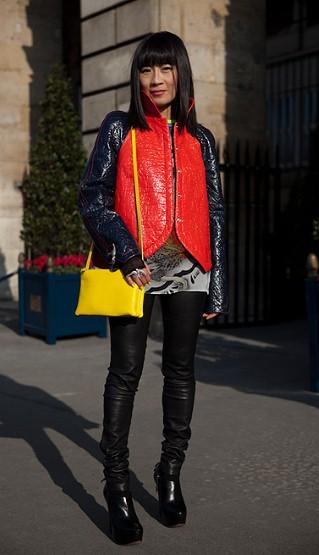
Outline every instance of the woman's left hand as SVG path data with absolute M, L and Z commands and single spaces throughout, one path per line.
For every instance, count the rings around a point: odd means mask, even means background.
M 220 314 L 215 312 L 213 313 L 203 313 L 202 317 L 206 319 L 207 320 L 211 319 L 219 315 Z

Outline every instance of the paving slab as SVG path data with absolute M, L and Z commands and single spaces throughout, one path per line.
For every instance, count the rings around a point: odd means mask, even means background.
M 149 339 L 144 370 L 136 397 L 129 445 L 133 495 L 137 512 L 144 527 L 144 538 L 142 544 L 131 546 L 116 546 L 108 536 L 108 517 L 103 495 L 101 456 L 98 446 L 102 420 L 102 395 L 110 353 L 109 338 L 88 337 L 61 340 L 51 347 L 39 338 L 18 335 L 16 306 L 0 302 L 0 458 L 1 464 L 0 555 L 62 555 L 119 554 L 127 551 L 150 555 L 174 554 L 259 555 L 317 555 L 319 551 L 319 395 L 309 392 L 307 323 L 302 321 L 278 325 L 214 331 L 201 330 L 196 359 L 196 401 L 192 423 L 192 436 L 182 474 L 182 485 L 188 509 L 187 525 L 169 530 L 158 521 L 156 493 L 152 477 L 153 466 L 158 460 L 162 438 L 161 405 L 161 342 Z

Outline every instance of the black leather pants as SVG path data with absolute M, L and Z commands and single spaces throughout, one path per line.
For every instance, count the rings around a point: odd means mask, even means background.
M 163 431 L 164 439 L 162 443 L 161 464 L 162 470 L 171 473 L 178 472 L 185 458 L 185 454 L 191 434 L 190 424 L 193 410 L 195 390 L 194 359 L 199 326 L 206 299 L 206 292 L 180 292 L 172 294 L 160 295 L 160 299 L 163 318 L 164 334 L 162 357 L 162 373 L 164 377 L 162 396 L 163 416 Z M 104 411 L 103 430 L 100 447 L 104 455 L 104 473 L 110 489 L 121 489 L 129 486 L 129 461 L 128 438 L 132 415 L 134 400 L 143 368 L 148 331 L 154 299 L 154 295 L 146 294 L 144 304 L 144 316 L 140 319 L 129 317 L 113 317 L 109 319 L 111 339 L 111 360 L 104 392 Z

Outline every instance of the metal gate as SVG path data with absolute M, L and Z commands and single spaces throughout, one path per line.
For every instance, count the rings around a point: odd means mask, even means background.
M 258 146 L 253 153 L 247 143 L 244 147 L 238 143 L 233 152 L 226 146 L 220 168 L 224 191 L 226 216 L 226 233 L 230 303 L 230 310 L 229 314 L 218 319 L 218 324 L 248 324 L 268 321 L 274 318 L 273 308 L 274 300 L 274 285 L 273 280 L 276 257 L 276 237 L 281 208 L 281 184 L 279 163 L 270 164 L 268 151 L 262 151 Z

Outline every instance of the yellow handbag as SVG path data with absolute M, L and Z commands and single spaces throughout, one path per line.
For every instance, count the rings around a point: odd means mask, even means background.
M 93 242 L 92 242 L 85 266 L 81 271 L 79 300 L 74 314 L 79 315 L 123 316 L 132 316 L 140 318 L 143 317 L 144 287 L 139 288 L 137 284 L 133 286 L 129 285 L 122 274 L 121 270 L 97 269 L 89 269 L 93 248 Z M 132 127 L 132 148 L 133 170 L 138 232 L 138 236 L 141 253 L 143 260 L 143 243 L 140 206 L 136 152 L 136 142 L 135 129 Z

